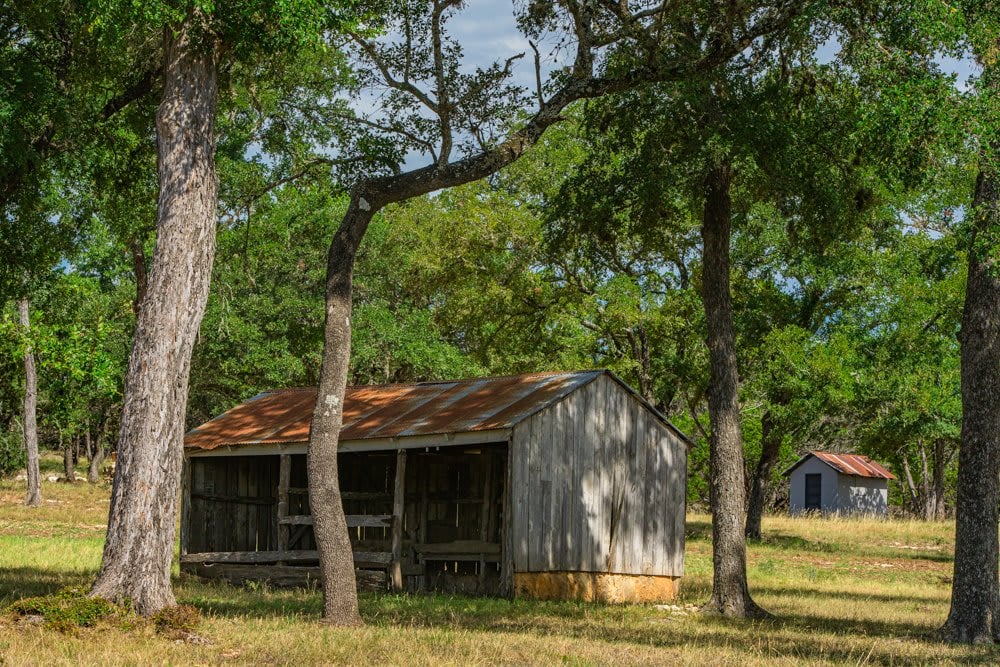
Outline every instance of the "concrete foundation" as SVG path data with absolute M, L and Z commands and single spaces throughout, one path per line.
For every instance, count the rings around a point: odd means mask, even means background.
M 679 595 L 680 577 L 599 573 L 568 572 L 514 573 L 514 597 L 530 598 L 542 600 L 572 600 L 618 604 L 623 603 L 659 603 L 674 600 Z

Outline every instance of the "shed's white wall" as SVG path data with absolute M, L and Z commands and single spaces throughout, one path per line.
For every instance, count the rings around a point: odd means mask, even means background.
M 566 571 L 678 576 L 683 574 L 687 457 L 686 443 L 622 386 L 604 374 L 557 403 L 513 427 L 510 452 L 511 549 L 514 572 Z
M 842 514 L 867 515 L 882 517 L 887 515 L 888 480 L 844 475 L 840 475 L 838 491 L 838 511 Z
M 824 514 L 832 513 L 837 511 L 838 495 L 838 474 L 832 468 L 815 457 L 812 457 L 790 473 L 790 513 L 794 515 L 805 511 L 805 475 L 810 474 L 818 474 L 822 475 L 821 486 L 821 506 L 820 511 Z

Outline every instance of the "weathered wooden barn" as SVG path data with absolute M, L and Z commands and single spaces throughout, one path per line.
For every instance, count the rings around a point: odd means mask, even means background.
M 525 597 L 611 601 L 654 601 L 674 598 L 683 572 L 687 441 L 677 429 L 616 376 L 603 370 L 352 388 L 347 393 L 339 459 L 341 490 L 361 586 L 412 591 L 432 590 Z M 305 456 L 315 389 L 266 391 L 186 434 L 181 530 L 181 571 L 234 581 L 267 580 L 277 584 L 302 584 L 319 576 L 311 523 Z
M 858 515 L 885 517 L 888 511 L 888 482 L 896 477 L 880 464 L 864 456 L 852 454 L 810 451 L 783 473 L 790 478 L 789 512 L 794 515 L 812 511 L 823 514 Z

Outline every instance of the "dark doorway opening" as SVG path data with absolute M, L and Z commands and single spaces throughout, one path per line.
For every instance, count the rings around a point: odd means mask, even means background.
M 822 474 L 805 474 L 805 510 L 821 510 L 821 500 Z

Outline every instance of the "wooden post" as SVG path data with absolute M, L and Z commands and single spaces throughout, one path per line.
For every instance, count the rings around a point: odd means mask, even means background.
M 421 492 L 419 510 L 419 515 L 417 520 L 418 542 L 424 544 L 428 542 L 429 485 L 429 468 L 426 463 L 426 457 L 420 457 L 416 458 L 418 476 L 420 480 Z M 422 559 L 417 558 L 422 569 L 417 581 L 417 589 L 422 592 L 427 590 L 426 566 Z
M 493 479 L 493 452 L 485 448 L 482 455 L 485 460 L 484 485 L 481 513 L 480 542 L 489 542 L 490 534 L 490 519 L 493 507 L 492 497 L 493 493 L 492 487 Z M 480 554 L 478 578 L 479 594 L 485 593 L 486 565 L 485 554 Z
M 405 508 L 405 480 L 406 450 L 400 449 L 397 453 L 393 502 L 393 508 L 391 542 L 391 548 L 392 560 L 390 566 L 390 578 L 393 591 L 398 592 L 403 591 L 402 562 L 403 521 Z
M 190 535 L 191 497 L 191 469 L 192 463 L 190 459 L 185 458 L 183 463 L 182 472 L 181 516 L 180 525 L 180 555 L 187 555 L 189 548 Z
M 513 580 L 514 576 L 513 555 L 514 554 L 512 505 L 511 490 L 513 475 L 514 454 L 515 452 L 513 436 L 510 436 L 507 442 L 505 473 L 505 480 L 502 491 L 502 514 L 500 527 L 501 549 L 500 596 L 514 598 Z
M 282 519 L 288 516 L 289 508 L 289 492 L 291 473 L 291 454 L 280 454 L 278 490 L 277 517 L 277 550 L 281 553 L 288 551 L 290 525 L 282 523 Z

